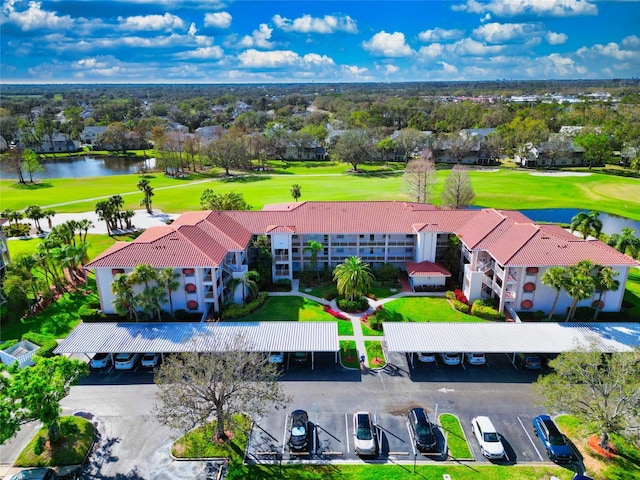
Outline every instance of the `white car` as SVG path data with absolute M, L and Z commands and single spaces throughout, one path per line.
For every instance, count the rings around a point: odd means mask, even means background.
M 430 352 L 419 352 L 418 354 L 418 358 L 420 362 L 427 363 L 431 363 L 436 361 L 435 354 Z
M 97 369 L 104 368 L 110 366 L 112 362 L 112 358 L 111 354 L 107 353 L 96 353 L 90 362 L 90 367 Z
M 143 367 L 152 368 L 157 366 L 160 360 L 160 354 L 158 353 L 154 353 L 148 352 L 150 353 L 145 353 L 142 357 L 141 362 L 141 366 Z
M 356 454 L 361 455 L 375 455 L 377 451 L 373 423 L 369 412 L 361 411 L 357 411 L 353 417 L 354 441 L 354 449 Z
M 458 353 L 451 352 L 448 352 L 444 353 L 440 353 L 441 358 L 444 363 L 444 364 L 453 366 L 458 365 L 460 364 L 461 360 L 460 354 Z
M 465 355 L 467 363 L 471 365 L 485 365 L 486 363 L 485 353 L 472 352 L 470 353 L 466 353 Z
M 284 352 L 270 352 L 268 358 L 269 362 L 278 364 L 282 364 L 284 361 Z
M 488 416 L 479 416 L 472 419 L 472 430 L 479 443 L 482 455 L 489 459 L 501 459 L 505 457 L 505 451 L 500 437 Z
M 120 370 L 130 370 L 134 368 L 140 358 L 141 354 L 139 353 L 118 353 L 115 357 L 115 369 Z

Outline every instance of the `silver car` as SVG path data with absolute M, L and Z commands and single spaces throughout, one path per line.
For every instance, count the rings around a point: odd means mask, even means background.
M 375 455 L 377 451 L 372 419 L 370 413 L 365 411 L 359 411 L 354 414 L 353 418 L 354 440 L 354 445 L 355 453 L 359 455 Z

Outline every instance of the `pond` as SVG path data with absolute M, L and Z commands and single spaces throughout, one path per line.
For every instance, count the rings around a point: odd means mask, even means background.
M 34 179 L 72 178 L 102 176 L 108 176 L 138 173 L 143 166 L 149 169 L 155 168 L 155 158 L 151 158 L 144 160 L 133 160 L 115 157 L 99 157 L 86 156 L 82 157 L 64 157 L 52 159 L 48 159 L 41 162 L 45 171 L 34 174 Z M 15 176 L 14 172 L 8 171 L 4 163 L 0 163 L 0 173 L 3 178 L 11 178 Z M 28 173 L 24 176 L 28 181 Z
M 557 209 L 531 209 L 521 210 L 522 213 L 531 219 L 536 222 L 555 223 L 561 223 L 570 224 L 572 218 L 580 212 L 586 210 L 559 208 Z M 602 231 L 607 234 L 620 233 L 623 228 L 627 227 L 636 231 L 636 234 L 640 234 L 640 222 L 630 219 L 605 213 L 600 213 L 599 218 L 602 222 L 603 226 Z

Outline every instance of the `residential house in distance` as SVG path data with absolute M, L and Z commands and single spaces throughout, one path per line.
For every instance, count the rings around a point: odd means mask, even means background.
M 36 142 L 28 140 L 23 136 L 19 134 L 17 145 L 23 148 L 28 148 L 37 153 L 66 153 L 75 152 L 80 150 L 80 142 L 71 139 L 65 134 L 58 132 L 54 132 L 50 137 L 47 135 L 40 139 Z
M 174 308 L 207 314 L 219 310 L 224 301 L 241 301 L 242 294 L 228 288 L 247 273 L 254 240 L 260 235 L 268 236 L 273 257 L 273 279 L 292 279 L 294 274 L 310 266 L 310 252 L 303 250 L 310 240 L 319 241 L 324 247 L 318 256 L 318 268 L 332 268 L 351 256 L 359 256 L 375 269 L 386 263 L 393 264 L 406 272 L 413 289 L 442 289 L 453 270 L 468 299 L 495 298 L 501 311 L 550 310 L 556 291 L 541 284 L 541 277 L 549 267 L 567 266 L 589 259 L 600 265 L 612 267 L 619 274 L 620 288 L 603 294 L 602 311 L 620 311 L 629 269 L 639 263 L 599 241 L 582 240 L 554 225 L 538 225 L 519 212 L 490 209 L 474 210 L 443 210 L 427 204 L 387 201 L 368 202 L 307 202 L 267 205 L 262 211 L 199 211 L 182 214 L 172 225 L 149 228 L 133 242 L 117 242 L 85 266 L 94 270 L 103 311 L 113 313 L 113 297 L 110 286 L 116 274 L 129 272 L 139 264 L 146 263 L 158 269 L 172 267 L 179 275 L 180 286 L 172 296 Z M 444 266 L 452 235 L 460 239 L 459 260 L 448 269 Z M 556 308 L 558 312 L 570 305 L 572 299 L 562 292 Z M 582 301 L 579 306 L 592 305 L 596 298 Z
M 83 145 L 98 146 L 101 142 L 102 137 L 108 128 L 105 126 L 86 126 L 80 134 L 80 140 Z
M 467 165 L 497 165 L 497 159 L 492 156 L 490 150 L 487 145 L 487 137 L 496 130 L 493 128 L 479 128 L 477 129 L 464 129 L 459 132 L 459 139 L 438 139 L 433 142 L 432 147 L 432 152 L 437 163 L 459 163 Z M 460 152 L 461 158 L 456 158 L 456 152 Z

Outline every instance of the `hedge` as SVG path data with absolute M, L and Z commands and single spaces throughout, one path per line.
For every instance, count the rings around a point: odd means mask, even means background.
M 0 345 L 0 350 L 5 350 L 15 345 L 19 341 L 16 339 L 10 339 L 12 340 L 8 340 L 1 344 Z
M 463 313 L 468 314 L 470 313 L 470 309 L 469 305 L 460 301 L 453 299 L 454 300 L 450 300 L 450 301 L 455 309 Z
M 487 305 L 483 301 L 478 299 L 474 301 L 471 310 L 471 314 L 480 318 L 491 320 L 497 319 L 501 318 L 501 314 L 495 309 Z
M 78 310 L 78 314 L 80 318 L 83 322 L 92 322 L 103 321 L 107 318 L 105 314 L 101 312 L 98 308 L 92 308 L 87 304 L 81 306 Z
M 349 300 L 345 298 L 340 298 L 337 300 L 337 304 L 340 309 L 346 312 L 351 312 L 349 313 L 366 311 L 369 306 L 367 299 L 362 297 L 354 300 Z
M 57 341 L 55 338 L 33 332 L 28 332 L 22 335 L 22 340 L 26 340 L 31 342 L 41 347 L 40 348 L 35 355 L 48 358 L 53 356 L 53 351 L 57 346 Z
M 260 308 L 265 304 L 269 297 L 268 292 L 260 292 L 255 299 L 248 303 L 244 304 L 229 304 L 222 312 L 222 319 L 227 320 L 244 317 L 252 313 Z

